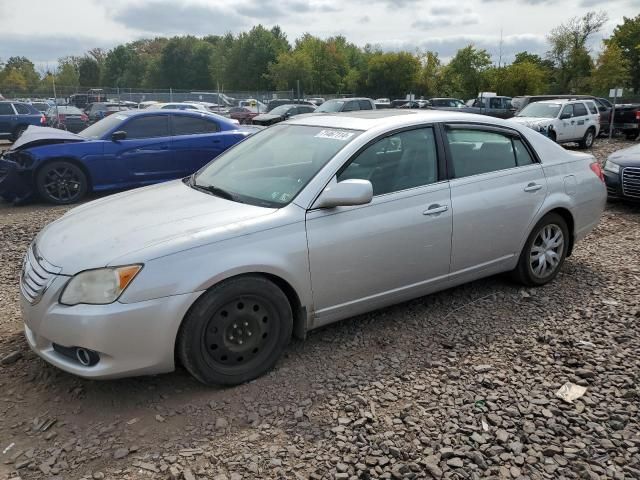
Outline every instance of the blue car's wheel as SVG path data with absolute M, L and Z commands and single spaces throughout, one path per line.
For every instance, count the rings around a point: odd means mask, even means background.
M 39 195 L 44 200 L 50 203 L 61 205 L 74 203 L 83 198 L 88 189 L 88 184 L 86 175 L 78 166 L 70 162 L 62 161 L 57 161 L 47 164 L 38 171 L 36 179 L 36 184 Z

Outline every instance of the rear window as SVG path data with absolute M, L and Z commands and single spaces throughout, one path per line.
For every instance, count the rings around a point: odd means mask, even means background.
M 587 109 L 583 103 L 578 103 L 574 104 L 574 116 L 584 116 L 588 115 L 588 113 Z
M 18 114 L 30 114 L 34 113 L 32 111 L 27 105 L 15 103 L 14 106 Z
M 215 122 L 202 118 L 183 115 L 172 115 L 172 133 L 177 136 L 182 135 L 187 135 L 213 133 L 219 131 L 219 127 Z
M 131 119 L 131 120 L 124 124 L 121 130 L 125 131 L 127 135 L 126 139 L 139 139 L 169 136 L 168 115 L 156 115 L 152 116 L 145 116 Z
M 587 102 L 587 107 L 588 105 L 589 110 L 592 114 L 596 114 L 598 113 L 598 109 L 595 103 L 593 102 Z
M 14 115 L 15 113 L 10 103 L 0 103 L 0 115 Z
M 360 109 L 363 110 L 372 110 L 372 106 L 370 102 L 366 100 L 360 100 L 359 103 Z

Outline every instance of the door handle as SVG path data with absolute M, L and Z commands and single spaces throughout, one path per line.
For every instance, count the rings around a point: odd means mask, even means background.
M 164 146 L 160 146 L 159 149 L 162 150 L 167 150 L 170 148 L 166 145 L 162 145 Z
M 221 143 L 221 140 L 219 139 L 214 139 L 213 138 L 212 143 L 217 144 Z
M 529 183 L 524 189 L 525 192 L 535 192 L 543 188 L 543 186 L 539 184 L 533 183 Z
M 447 205 L 445 205 L 434 204 L 429 206 L 427 210 L 423 211 L 423 215 L 437 215 L 441 213 L 445 212 L 449 209 Z

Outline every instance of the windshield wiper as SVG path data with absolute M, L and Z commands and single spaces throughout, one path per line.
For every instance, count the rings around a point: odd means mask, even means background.
M 233 201 L 237 201 L 235 196 L 231 193 L 221 188 L 217 187 L 213 185 L 200 185 L 192 181 L 191 186 L 196 189 L 212 194 L 219 197 L 227 199 Z

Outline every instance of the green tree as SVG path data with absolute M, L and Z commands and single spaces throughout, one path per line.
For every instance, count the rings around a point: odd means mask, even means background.
M 71 57 L 66 57 L 59 59 L 56 75 L 56 85 L 62 87 L 77 87 L 79 84 L 79 74 L 75 59 Z
M 547 70 L 538 63 L 526 61 L 511 64 L 503 69 L 503 74 L 501 88 L 497 89 L 502 95 L 515 96 L 543 94 L 547 87 Z
M 547 55 L 554 65 L 556 73 L 557 89 L 564 93 L 580 93 L 588 88 L 588 82 L 592 66 L 592 62 L 587 45 L 588 39 L 602 28 L 608 18 L 605 12 L 589 12 L 581 17 L 575 17 L 553 29 L 547 37 L 551 47 Z
M 312 89 L 312 82 L 311 78 L 312 68 L 311 60 L 301 50 L 290 52 L 283 52 L 278 55 L 276 62 L 269 64 L 268 69 L 268 77 L 277 90 L 295 89 L 297 86 L 297 81 L 300 81 L 302 90 L 305 91 Z
M 421 62 L 421 68 L 418 76 L 417 87 L 421 94 L 427 97 L 431 97 L 439 95 L 440 93 L 442 78 L 442 72 L 443 68 L 437 52 L 428 51 L 418 56 Z
M 17 69 L 5 69 L 0 79 L 0 89 L 5 95 L 9 96 L 15 93 L 23 93 L 28 91 L 28 83 L 21 71 Z
M 124 45 L 119 45 L 108 52 L 105 58 L 105 63 L 103 75 L 103 82 L 106 86 L 113 87 L 130 87 L 133 85 L 127 85 L 127 82 L 131 76 L 130 71 L 136 61 L 136 55 L 132 49 Z
M 417 57 L 407 52 L 396 52 L 384 53 L 380 52 L 371 56 L 368 65 L 367 85 L 370 92 L 374 93 L 376 96 L 389 95 L 393 97 L 402 97 L 409 93 L 415 92 L 420 68 L 420 63 Z
M 608 41 L 604 49 L 598 58 L 592 76 L 592 84 L 594 89 L 598 92 L 604 94 L 612 88 L 628 85 L 631 78 L 630 71 L 630 65 L 631 61 L 627 58 L 622 48 L 616 42 Z
M 86 87 L 94 87 L 100 85 L 100 66 L 96 59 L 87 55 L 82 58 L 79 62 L 78 71 L 78 77 L 79 85 Z
M 459 50 L 446 67 L 443 76 L 446 80 L 445 85 L 443 87 L 449 95 L 454 95 L 465 99 L 476 97 L 482 89 L 486 82 L 485 78 L 486 72 L 491 66 L 491 58 L 488 52 L 483 49 L 476 49 L 472 44 Z
M 4 68 L 5 75 L 7 75 L 12 71 L 18 72 L 20 75 L 13 74 L 12 77 L 15 79 L 22 77 L 26 85 L 25 89 L 29 91 L 34 91 L 40 83 L 40 77 L 35 69 L 35 65 L 28 58 L 21 56 L 23 57 L 10 57 L 6 62 Z
M 623 17 L 623 21 L 621 25 L 616 26 L 609 41 L 618 45 L 622 52 L 624 57 L 628 62 L 629 84 L 635 93 L 640 93 L 640 14 L 633 18 Z
M 266 90 L 271 89 L 273 85 L 268 75 L 268 64 L 275 62 L 279 54 L 290 49 L 290 45 L 281 29 L 277 26 L 271 29 L 267 29 L 261 25 L 257 25 L 248 32 L 244 32 L 238 35 L 225 56 L 225 66 L 224 83 L 238 90 Z

